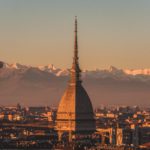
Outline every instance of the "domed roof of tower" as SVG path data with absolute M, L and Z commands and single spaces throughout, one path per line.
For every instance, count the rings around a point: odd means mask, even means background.
M 73 118 L 76 119 L 93 119 L 93 110 L 91 102 L 89 97 L 87 93 L 81 84 L 76 84 L 78 85 L 69 85 L 64 94 L 62 98 L 61 99 L 58 109 L 58 119 L 62 118 L 64 117 L 60 115 L 64 113 L 68 114 L 71 113 L 75 114 L 74 115 Z M 82 115 L 83 113 L 84 115 L 84 116 Z M 64 118 L 65 120 L 65 117 Z

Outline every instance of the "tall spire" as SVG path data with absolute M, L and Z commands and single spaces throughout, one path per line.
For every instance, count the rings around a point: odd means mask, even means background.
M 80 74 L 81 72 L 79 65 L 79 61 L 77 60 L 79 60 L 78 53 L 78 44 L 77 29 L 77 18 L 75 15 L 75 24 L 74 37 L 75 35 L 74 40 L 74 54 L 72 66 L 71 71 L 71 80 L 70 80 L 72 85 L 73 84 L 81 83 L 80 76 L 82 75 Z

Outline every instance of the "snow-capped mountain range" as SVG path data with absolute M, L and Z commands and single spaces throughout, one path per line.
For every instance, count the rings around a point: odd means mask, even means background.
M 35 67 L 24 65 L 17 63 L 7 64 L 9 63 L 3 63 L 3 68 L 8 69 L 24 70 L 31 69 L 31 68 L 38 69 L 42 71 L 51 73 L 57 76 L 68 76 L 69 74 L 69 69 L 64 69 L 56 68 L 53 64 L 49 64 L 44 66 L 41 66 L 43 65 Z M 95 77 L 99 77 L 98 76 L 103 74 L 106 73 L 119 74 L 134 75 L 132 76 L 139 75 L 143 75 L 150 76 L 150 69 L 119 69 L 113 66 L 109 66 L 111 67 L 108 69 L 98 69 L 89 71 L 87 70 L 83 70 L 83 75 L 86 74 L 91 75 L 89 74 L 95 73 Z
M 28 105 L 50 105 L 57 106 L 60 99 L 67 85 L 67 81 L 69 80 L 69 69 L 64 69 L 57 68 L 53 65 L 39 66 L 36 67 L 23 65 L 18 63 L 9 64 L 0 62 L 0 104 L 6 104 L 4 105 L 12 104 L 20 102 L 21 104 Z M 119 69 L 112 66 L 108 69 L 84 70 L 82 71 L 82 75 L 83 85 L 87 91 L 90 97 L 92 102 L 95 107 L 101 104 L 115 104 L 138 105 L 150 105 L 150 69 Z
M 43 66 L 38 66 L 36 67 L 24 65 L 17 63 L 7 64 L 9 63 L 3 63 L 3 67 L 2 67 L 3 69 L 18 70 L 25 70 L 25 71 L 29 69 L 36 69 L 44 72 L 48 72 L 53 74 L 57 76 L 67 76 L 69 74 L 69 70 L 66 69 L 66 70 L 61 69 L 57 68 L 52 64 L 47 65 Z

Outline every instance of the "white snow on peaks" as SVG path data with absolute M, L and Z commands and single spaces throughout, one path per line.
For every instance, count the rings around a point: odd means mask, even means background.
M 150 75 L 150 69 L 124 69 L 124 71 L 126 74 L 133 75 Z
M 39 69 L 43 71 L 52 72 L 57 70 L 53 64 L 49 64 L 45 66 L 38 66 L 38 70 Z
M 150 76 L 150 69 L 119 69 L 113 66 L 109 66 L 111 67 L 107 69 L 102 69 L 88 70 L 84 70 L 83 68 L 82 77 L 89 76 L 96 78 L 102 77 L 117 76 L 122 77 L 131 75 L 132 76 L 141 75 Z M 38 69 L 38 70 L 54 74 L 54 75 L 59 77 L 60 76 L 68 76 L 69 74 L 69 69 L 63 69 L 57 68 L 52 64 L 45 65 L 41 66 L 35 67 L 24 65 L 18 63 L 14 63 L 10 64 L 3 62 L 3 66 L 2 68 L 14 70 L 25 70 L 35 68 L 33 69 Z
M 110 66 L 109 71 L 110 72 L 115 72 L 119 70 L 115 67 L 113 66 Z
M 62 70 L 61 70 L 57 72 L 56 76 L 68 76 L 69 74 L 69 70 L 64 70 L 66 69 Z
M 63 69 L 57 68 L 52 64 L 48 64 L 50 65 L 42 66 L 38 66 L 38 70 L 39 68 L 42 72 L 43 71 L 47 72 L 52 73 L 57 76 L 66 76 L 70 73 L 69 72 L 67 69 Z
M 30 66 L 22 65 L 18 63 L 11 63 L 13 64 L 4 63 L 4 64 L 3 68 L 14 69 L 25 69 L 30 68 Z
M 150 69 L 117 69 L 116 67 L 112 66 L 111 65 L 109 71 L 112 72 L 116 72 L 114 73 L 119 72 L 117 73 L 121 72 L 119 73 L 123 72 L 128 75 L 150 75 Z

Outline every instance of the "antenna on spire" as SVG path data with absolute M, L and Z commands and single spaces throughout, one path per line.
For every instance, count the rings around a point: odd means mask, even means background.
M 75 16 L 75 29 L 77 29 L 77 16 Z
M 75 16 L 75 21 L 77 21 L 77 16 Z
M 74 50 L 77 50 L 78 48 L 77 33 L 77 16 L 75 16 L 75 39 L 74 43 L 75 41 L 74 46 Z

